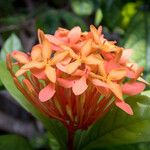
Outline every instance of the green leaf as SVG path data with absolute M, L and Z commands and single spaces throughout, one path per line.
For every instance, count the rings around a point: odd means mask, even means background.
M 147 92 L 137 96 L 129 97 L 126 100 L 128 104 L 133 108 L 134 114 L 133 116 L 130 116 L 118 108 L 114 106 L 103 119 L 100 120 L 87 131 L 82 133 L 83 134 L 79 135 L 79 132 L 77 136 L 79 140 L 75 144 L 80 143 L 78 144 L 76 149 L 85 150 L 97 149 L 105 147 L 118 145 L 129 144 L 137 143 L 150 141 L 150 91 Z M 149 96 L 147 96 L 148 94 L 149 92 Z
M 145 143 L 131 144 L 127 145 L 115 146 L 107 148 L 101 149 L 104 150 L 149 150 L 150 148 L 150 144 L 147 142 Z
M 131 19 L 137 12 L 137 7 L 139 4 L 138 2 L 138 4 L 134 2 L 130 2 L 124 5 L 121 13 L 122 15 L 122 24 L 124 27 L 128 27 L 127 26 L 129 23 Z
M 48 146 L 48 139 L 47 132 L 43 134 L 35 137 L 31 139 L 30 138 L 30 143 L 34 149 L 36 149 L 47 148 Z
M 81 1 L 77 0 L 72 0 L 71 3 L 72 8 L 74 12 L 78 15 L 91 15 L 94 9 L 93 2 L 89 0 L 79 0 Z
M 33 150 L 28 140 L 20 136 L 16 135 L 3 135 L 1 136 L 0 137 L 0 150 Z
M 139 64 L 140 66 L 144 66 L 146 71 L 144 72 L 148 73 L 146 78 L 148 79 L 150 74 L 150 39 L 150 13 L 148 12 L 138 12 L 133 19 L 126 32 L 125 39 L 123 42 L 125 48 L 131 48 L 133 50 L 133 54 L 131 59 L 135 62 Z
M 120 20 L 122 16 L 121 17 L 121 12 L 123 5 L 122 1 L 120 0 L 108 0 L 108 2 L 104 1 L 101 2 L 103 2 L 101 7 L 103 11 L 103 16 L 105 24 L 107 27 L 113 30 L 114 28 L 120 24 Z
M 42 14 L 41 12 L 38 16 L 38 18 L 36 22 L 36 27 L 42 29 L 47 33 L 54 33 L 56 30 L 60 25 L 60 21 L 59 12 L 57 10 L 53 9 L 49 9 L 44 11 L 43 12 Z
M 0 90 L 3 86 L 3 85 L 0 79 Z
M 132 57 L 131 59 L 136 62 L 140 65 L 142 66 L 146 66 L 146 44 L 145 37 L 146 39 L 145 34 L 146 36 L 145 30 L 144 17 L 144 13 L 138 13 L 133 19 L 130 25 L 129 26 L 125 36 L 124 45 L 125 48 L 131 48 L 133 51 Z
M 100 8 L 96 10 L 94 23 L 97 27 L 101 22 L 103 17 L 103 15 L 102 10 Z
M 60 150 L 60 146 L 58 142 L 51 133 L 48 133 L 49 144 L 52 150 Z
M 74 27 L 75 26 L 80 26 L 83 31 L 87 30 L 87 27 L 84 21 L 82 21 L 84 20 L 80 18 L 80 17 L 73 14 L 67 11 L 64 11 L 64 10 L 60 12 L 60 16 L 61 18 L 65 23 L 68 29 L 69 28 L 70 29 Z
M 13 51 L 14 50 L 22 50 L 22 45 L 20 40 L 17 36 L 17 35 L 13 33 L 12 35 L 11 33 L 11 35 L 5 42 L 1 50 L 1 52 L 0 56 L 2 60 L 5 60 L 6 56 L 6 54 Z
M 67 137 L 65 128 L 57 121 L 52 119 L 49 119 L 47 118 L 38 111 L 23 95 L 16 87 L 13 81 L 12 77 L 6 67 L 5 62 L 0 62 L 0 78 L 6 88 L 9 92 L 15 99 L 20 105 L 28 111 L 30 112 L 43 123 L 48 130 L 56 139 L 60 145 L 60 150 L 65 150 L 66 148 L 66 141 Z
M 6 25 L 10 25 L 15 24 L 19 25 L 21 23 L 25 20 L 25 15 L 21 14 L 17 15 L 14 15 L 2 18 L 0 18 L 0 23 Z
M 145 27 L 146 33 L 146 70 L 148 74 L 147 74 L 146 78 L 149 82 L 150 80 L 150 60 L 149 62 L 150 58 L 150 12 L 146 12 L 145 15 L 145 23 L 146 29 Z

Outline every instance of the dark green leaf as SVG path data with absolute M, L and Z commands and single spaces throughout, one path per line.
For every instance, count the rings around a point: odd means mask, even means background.
M 61 11 L 60 14 L 61 18 L 65 23 L 68 29 L 69 28 L 70 29 L 74 27 L 75 26 L 80 26 L 82 30 L 87 30 L 87 27 L 84 21 L 82 21 L 84 20 L 80 18 L 80 17 L 73 14 L 67 11 Z
M 43 12 L 44 13 L 39 14 L 38 18 L 36 22 L 36 27 L 41 29 L 45 31 L 47 33 L 54 33 L 56 29 L 60 26 L 60 21 L 59 12 L 57 10 L 51 9 L 49 9 Z
M 15 15 L 6 17 L 4 18 L 0 18 L 0 23 L 6 25 L 18 24 L 22 24 L 20 23 L 23 22 L 25 19 L 25 15 L 21 14 L 17 15 Z
M 0 11 L 1 9 L 0 17 L 5 15 L 8 14 L 12 13 L 14 9 L 13 4 L 13 0 L 1 0 L 0 3 Z
M 103 16 L 105 24 L 108 28 L 113 29 L 118 25 L 120 24 L 121 15 L 121 11 L 123 6 L 123 3 L 120 3 L 123 1 L 119 0 L 108 0 L 108 2 L 104 1 L 103 2 L 102 4 Z
M 150 141 L 150 91 L 146 91 L 148 92 L 143 92 L 142 95 L 134 96 L 132 97 L 128 97 L 126 100 L 130 105 L 133 108 L 134 114 L 133 116 L 130 116 L 121 110 L 116 107 L 113 107 L 105 117 L 94 125 L 86 132 L 83 133 L 79 136 L 77 137 L 82 139 L 78 141 L 79 144 L 77 149 L 90 150 L 95 148 L 99 149 L 100 148 L 111 146 L 126 144 L 130 144 Z
M 2 60 L 5 60 L 6 56 L 6 54 L 13 51 L 14 50 L 22 50 L 22 45 L 20 39 L 15 35 L 17 34 L 11 34 L 11 35 L 5 42 L 1 50 L 1 52 L 0 56 Z
M 30 142 L 33 148 L 36 149 L 48 148 L 49 147 L 48 138 L 47 132 L 39 136 L 33 137 L 35 138 L 30 139 Z
M 28 140 L 20 136 L 16 135 L 2 135 L 4 136 L 0 136 L 0 150 L 33 150 Z
M 6 88 L 9 92 L 16 100 L 20 105 L 28 111 L 32 113 L 35 117 L 42 121 L 42 122 L 49 131 L 56 139 L 60 145 L 60 150 L 65 150 L 66 148 L 66 131 L 64 127 L 59 122 L 55 120 L 49 119 L 44 116 L 30 103 L 16 87 L 11 76 L 6 67 L 5 62 L 1 62 L 0 65 L 0 78 Z

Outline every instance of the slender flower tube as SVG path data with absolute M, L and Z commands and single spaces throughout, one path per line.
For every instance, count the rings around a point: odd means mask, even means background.
M 97 30 L 92 24 L 89 32 L 82 32 L 79 26 L 70 30 L 59 28 L 54 35 L 44 34 L 42 30 L 38 30 L 39 44 L 33 46 L 31 52 L 27 54 L 16 50 L 7 55 L 7 66 L 12 76 L 17 87 L 32 104 L 47 117 L 56 119 L 62 122 L 68 130 L 69 136 L 69 141 L 68 145 L 70 150 L 72 149 L 72 141 L 74 132 L 78 129 L 87 129 L 92 124 L 105 115 L 110 109 L 112 105 L 115 105 L 130 115 L 134 115 L 132 109 L 125 101 L 123 97 L 125 95 L 136 95 L 143 91 L 147 82 L 140 77 L 143 71 L 143 67 L 138 67 L 135 63 L 128 61 L 131 54 L 131 50 L 117 46 L 115 41 L 109 41 L 105 39 L 102 33 L 102 29 L 101 25 Z M 23 76 L 20 80 L 19 76 Z M 17 71 L 13 71 L 17 69 Z

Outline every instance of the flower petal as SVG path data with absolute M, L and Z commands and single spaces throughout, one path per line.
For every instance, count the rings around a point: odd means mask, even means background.
M 99 92 L 106 97 L 109 97 L 111 93 L 111 92 L 107 83 L 104 82 L 97 79 L 93 79 L 92 82 L 96 87 Z
M 107 73 L 110 73 L 111 70 L 120 68 L 120 65 L 115 62 L 112 60 L 110 61 L 105 61 L 104 65 Z
M 38 38 L 40 45 L 42 43 L 45 37 L 44 32 L 42 30 L 38 29 Z
M 118 107 L 130 115 L 133 115 L 133 111 L 131 107 L 129 106 L 131 105 L 129 105 L 123 101 L 119 100 L 116 100 L 115 103 L 117 107 Z
M 136 76 L 135 72 L 130 69 L 131 68 L 126 68 L 127 72 L 127 77 L 130 78 L 135 78 Z
M 90 30 L 92 33 L 94 40 L 97 44 L 100 44 L 100 36 L 97 29 L 92 25 L 90 25 Z
M 104 61 L 101 61 L 98 65 L 98 70 L 99 74 L 105 77 L 106 77 L 107 73 L 106 75 L 106 71 L 104 67 Z
M 71 62 L 72 58 L 67 56 L 68 57 L 64 58 L 65 59 L 61 61 L 62 66 L 63 65 L 67 65 Z
M 69 50 L 68 48 L 70 56 L 75 59 L 79 58 L 78 57 L 78 55 L 70 48 Z
M 44 69 L 40 69 L 35 68 L 31 69 L 31 71 L 34 76 L 39 79 L 47 79 L 47 77 L 44 71 Z
M 32 48 L 31 55 L 31 57 L 33 61 L 41 61 L 42 59 L 42 48 L 40 44 L 37 45 Z
M 41 69 L 46 65 L 44 63 L 35 61 L 32 61 L 28 63 L 23 66 L 22 65 L 22 69 L 27 69 L 36 68 Z
M 73 86 L 74 82 L 74 80 L 69 80 L 61 78 L 57 78 L 58 83 L 63 87 L 66 88 L 71 88 Z
M 64 72 L 65 72 L 69 74 L 73 73 L 81 64 L 82 63 L 78 60 L 77 60 L 73 62 L 65 66 L 64 66 L 60 63 L 58 63 L 56 64 L 57 68 Z
M 130 49 L 125 49 L 124 51 L 123 49 L 122 55 L 120 59 L 120 63 L 122 64 L 126 63 L 132 54 L 132 50 Z
M 56 81 L 56 72 L 54 68 L 49 65 L 46 65 L 45 72 L 46 75 L 51 82 L 55 83 Z
M 53 44 L 52 43 L 51 48 L 53 51 L 57 51 L 62 50 L 62 48 Z
M 110 89 L 118 99 L 123 100 L 122 90 L 120 85 L 116 83 L 112 82 L 108 82 L 109 87 Z
M 136 95 L 142 92 L 145 88 L 145 84 L 140 82 L 127 82 L 129 83 L 125 83 L 122 88 L 123 93 L 131 96 Z
M 111 70 L 108 77 L 111 79 L 109 80 L 120 80 L 126 76 L 127 72 L 125 69 L 114 69 L 116 70 Z
M 48 35 L 50 34 L 46 35 L 46 38 L 52 43 L 56 45 L 60 45 L 64 43 L 59 39 L 56 37 L 52 35 Z
M 100 52 L 103 57 L 106 61 L 112 61 L 110 60 L 114 59 L 114 57 L 112 53 L 106 52 L 102 50 Z
M 136 79 L 141 76 L 142 72 L 144 71 L 144 67 L 139 67 L 135 72 L 135 79 Z
M 73 49 L 67 46 L 63 45 L 61 45 L 61 48 L 64 50 L 69 52 L 69 54 L 72 58 L 77 59 L 78 57 L 78 56 L 74 51 Z
M 72 76 L 83 76 L 85 73 L 85 71 L 78 69 L 76 71 L 72 73 Z
M 16 78 L 17 77 L 23 74 L 29 70 L 23 69 L 19 69 L 15 74 Z
M 87 56 L 91 53 L 92 49 L 92 40 L 91 39 L 89 40 L 85 43 L 81 49 L 81 56 L 87 57 L 85 56 Z
M 20 63 L 25 64 L 29 62 L 29 58 L 28 55 L 20 51 L 15 50 L 15 51 L 12 52 L 12 57 Z
M 44 60 L 50 59 L 52 51 L 51 49 L 51 45 L 49 41 L 45 38 L 43 41 L 42 46 L 42 55 Z
M 109 88 L 108 84 L 104 82 L 97 79 L 92 79 L 92 83 L 96 86 L 101 86 L 102 87 Z
M 70 53 L 67 51 L 64 51 L 56 53 L 55 54 L 51 61 L 52 64 L 56 64 L 56 63 L 61 61 Z
M 39 98 L 41 102 L 45 102 L 52 98 L 54 95 L 56 91 L 55 90 L 55 85 L 51 83 L 48 84 L 48 85 L 41 90 L 39 94 Z
M 73 28 L 69 31 L 68 36 L 70 43 L 76 43 L 79 39 L 81 35 L 81 28 L 78 26 Z
M 100 61 L 95 55 L 92 54 L 90 55 L 84 59 L 84 61 L 86 64 L 93 65 L 97 65 L 101 63 L 101 59 Z
M 82 77 L 78 80 L 75 80 L 72 88 L 74 94 L 77 95 L 81 95 L 88 87 L 87 83 L 86 82 L 86 77 L 84 76 Z

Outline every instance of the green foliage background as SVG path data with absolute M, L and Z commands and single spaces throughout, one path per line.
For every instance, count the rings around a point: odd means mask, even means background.
M 133 49 L 133 55 L 131 59 L 140 65 L 145 67 L 144 78 L 150 82 L 150 4 L 149 0 L 80 0 L 44 0 L 46 1 L 38 0 L 37 1 L 31 0 L 0 0 L 0 43 L 1 51 L 0 55 L 1 59 L 0 70 L 0 88 L 2 89 L 6 88 L 26 110 L 32 113 L 36 117 L 41 120 L 49 132 L 41 138 L 47 146 L 54 150 L 66 150 L 66 141 L 67 135 L 65 129 L 57 122 L 53 120 L 49 120 L 40 114 L 33 106 L 29 104 L 21 93 L 16 89 L 3 61 L 5 60 L 6 53 L 16 49 L 30 52 L 31 46 L 37 42 L 36 30 L 40 28 L 47 33 L 53 33 L 59 26 L 71 29 L 71 28 L 77 25 L 81 27 L 83 31 L 85 30 L 89 30 L 89 25 L 93 24 L 96 26 L 102 25 L 105 37 L 111 40 L 117 40 L 119 45 L 124 47 Z M 150 150 L 150 91 L 148 91 L 139 96 L 131 97 L 127 98 L 135 113 L 135 116 L 130 117 L 116 108 L 113 108 L 104 119 L 98 122 L 87 131 L 84 132 L 78 131 L 74 142 L 76 150 L 126 150 L 124 149 L 133 150 Z M 19 149 L 23 150 L 19 145 L 24 145 L 23 147 L 28 150 L 41 148 L 44 145 L 38 147 L 35 139 L 29 140 L 26 139 L 17 135 L 8 135 L 6 136 L 0 136 L 0 150 L 10 150 Z

